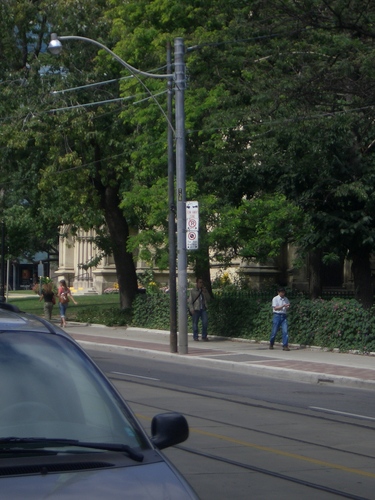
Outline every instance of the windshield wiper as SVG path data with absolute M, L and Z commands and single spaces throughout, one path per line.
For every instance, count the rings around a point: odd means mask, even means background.
M 96 443 L 77 441 L 76 446 L 103 450 L 107 451 L 122 452 L 126 453 L 130 458 L 136 461 L 141 462 L 143 461 L 144 455 L 136 451 L 128 445 L 112 443 Z
M 141 463 L 143 460 L 144 456 L 128 445 L 113 443 L 105 443 L 87 442 L 71 439 L 34 438 L 7 437 L 9 438 L 0 438 L 0 450 L 5 450 L 21 448 L 36 449 L 34 448 L 58 447 L 71 446 L 94 449 L 126 453 L 130 458 Z

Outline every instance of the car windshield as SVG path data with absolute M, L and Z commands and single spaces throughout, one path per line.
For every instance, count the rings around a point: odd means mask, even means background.
M 63 336 L 34 332 L 0 333 L 0 439 L 15 438 L 26 438 L 65 439 L 96 443 L 122 444 L 134 448 L 143 449 L 149 446 L 132 415 L 105 378 L 95 366 L 75 344 Z

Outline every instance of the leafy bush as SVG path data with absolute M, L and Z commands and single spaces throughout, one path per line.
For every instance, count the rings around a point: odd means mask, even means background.
M 302 300 L 295 304 L 291 318 L 290 327 L 295 342 L 330 348 L 338 348 L 343 351 L 352 350 L 359 350 L 364 353 L 375 349 L 375 317 L 373 311 L 366 310 L 355 299 L 333 299 L 328 301 L 319 299 L 314 301 Z
M 309 300 L 296 292 L 286 291 L 292 306 L 288 315 L 290 343 L 320 346 L 330 349 L 337 348 L 342 351 L 355 350 L 366 353 L 375 351 L 375 309 L 370 311 L 364 309 L 356 300 L 335 298 L 328 300 Z M 273 294 L 272 290 L 259 292 L 248 290 L 233 290 L 232 286 L 216 292 L 215 297 L 209 304 L 209 334 L 230 337 L 239 337 L 257 340 L 269 340 L 272 321 L 272 313 L 271 302 Z M 150 286 L 147 293 L 137 295 L 132 310 L 121 311 L 118 306 L 118 300 L 112 294 L 94 297 L 76 296 L 79 305 L 68 307 L 68 319 L 83 322 L 103 324 L 107 326 L 123 326 L 130 325 L 144 328 L 170 330 L 170 295 Z M 43 315 L 43 310 L 41 304 L 30 291 L 30 299 L 15 299 L 10 300 L 25 311 Z M 188 331 L 192 332 L 192 320 L 188 316 Z M 280 331 L 276 340 L 282 339 Z M 59 313 L 56 307 L 55 314 Z
M 247 337 L 253 328 L 253 324 L 261 303 L 260 298 L 251 300 L 247 294 L 238 293 L 217 295 L 210 303 L 209 308 L 209 324 L 208 333 L 228 337 Z
M 330 349 L 337 348 L 342 351 L 355 350 L 362 352 L 375 351 L 375 312 L 366 310 L 354 299 L 310 300 L 295 292 L 288 291 L 287 295 L 291 302 L 292 306 L 288 315 L 290 343 L 320 346 Z M 269 341 L 272 322 L 272 310 L 271 306 L 272 292 L 268 291 L 266 293 L 243 290 L 234 291 L 229 289 L 218 293 L 209 305 L 209 334 L 230 337 L 235 337 Z M 128 324 L 142 328 L 170 330 L 170 295 L 156 290 L 136 297 L 131 311 L 122 312 L 114 307 L 98 312 L 96 308 L 87 309 L 78 316 L 76 320 L 105 324 L 109 326 L 117 324 L 122 325 Z M 188 332 L 192 331 L 192 318 L 188 317 Z M 281 340 L 281 332 L 279 332 L 276 341 Z
M 156 292 L 137 295 L 137 296 L 133 303 L 132 314 L 133 312 L 132 325 L 143 328 L 160 329 L 168 330 L 169 328 L 170 319 L 169 302 L 170 298 L 169 294 L 157 291 Z
M 253 328 L 247 333 L 246 337 L 256 340 L 269 340 L 272 324 L 272 313 L 271 302 L 270 300 L 265 303 L 261 303 L 253 321 Z M 278 336 L 275 340 L 278 341 Z M 280 337 L 281 338 L 280 331 L 279 333 Z
M 117 307 L 108 308 L 99 310 L 95 307 L 89 307 L 79 311 L 78 312 L 75 319 L 79 322 L 85 323 L 98 324 L 102 324 L 106 326 L 126 326 L 132 322 L 132 310 L 121 310 Z
M 375 319 L 374 312 L 366 310 L 354 299 L 309 300 L 302 298 L 296 298 L 293 302 L 288 316 L 289 330 L 289 342 L 305 345 L 314 345 L 330 349 L 337 348 L 342 351 L 355 350 L 363 352 L 369 352 L 375 350 Z M 260 340 L 268 340 L 271 331 L 272 311 L 269 303 L 261 306 L 253 323 L 255 329 L 248 337 Z M 279 338 L 281 338 L 281 332 L 279 332 Z

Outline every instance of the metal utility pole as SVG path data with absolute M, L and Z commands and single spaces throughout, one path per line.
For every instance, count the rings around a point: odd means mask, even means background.
M 169 286 L 170 308 L 170 352 L 174 353 L 178 352 L 177 341 L 177 299 L 176 276 L 176 246 L 175 223 L 175 214 L 176 210 L 175 206 L 174 185 L 175 166 L 174 143 L 173 131 L 172 127 L 168 124 L 168 133 L 167 137 L 168 143 L 168 202 L 169 206 L 168 223 L 169 253 Z M 168 82 L 167 107 L 167 114 L 169 123 L 173 122 L 173 79 L 169 77 Z M 171 45 L 168 41 L 167 46 L 167 73 L 172 75 L 171 50 Z
M 187 261 L 186 238 L 186 161 L 185 138 L 185 120 L 184 95 L 186 79 L 185 74 L 184 51 L 184 44 L 182 38 L 176 38 L 174 47 L 175 51 L 175 96 L 176 160 L 177 200 L 177 249 L 178 271 L 178 315 L 179 337 L 179 354 L 187 354 L 188 350 L 187 323 Z
M 0 302 L 4 302 L 6 301 L 5 296 L 5 223 L 3 220 L 1 224 L 2 229 L 1 238 L 1 279 L 0 298 Z

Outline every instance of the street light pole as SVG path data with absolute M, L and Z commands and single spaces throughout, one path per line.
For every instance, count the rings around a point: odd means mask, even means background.
M 91 43 L 98 46 L 107 52 L 123 66 L 145 86 L 138 77 L 143 76 L 160 79 L 168 79 L 173 78 L 175 82 L 175 123 L 176 162 L 177 202 L 177 256 L 178 278 L 178 316 L 179 338 L 179 354 L 187 354 L 188 349 L 187 334 L 187 263 L 186 240 L 186 213 L 185 209 L 186 199 L 186 163 L 184 95 L 186 80 L 185 74 L 184 45 L 182 38 L 175 38 L 174 43 L 175 74 L 158 74 L 145 72 L 133 67 L 100 42 L 86 37 L 76 36 L 62 36 L 58 37 L 56 33 L 52 33 L 48 48 L 52 54 L 59 54 L 62 50 L 61 40 L 79 40 Z M 156 100 L 155 100 L 167 120 L 169 127 L 173 128 L 170 121 Z

